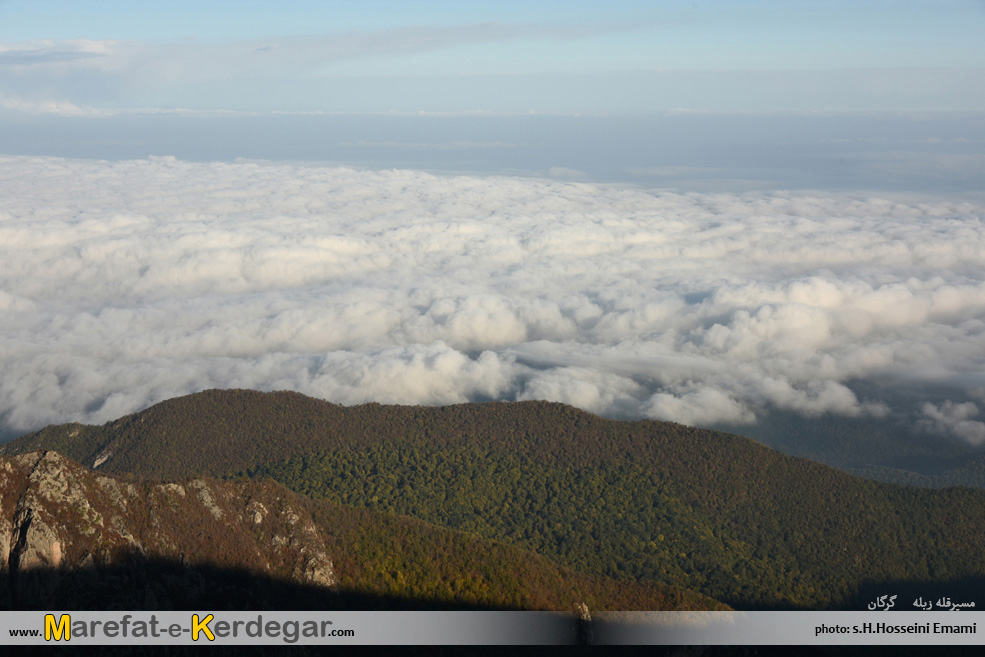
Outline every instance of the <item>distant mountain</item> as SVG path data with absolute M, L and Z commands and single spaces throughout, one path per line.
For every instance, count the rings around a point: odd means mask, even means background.
M 842 417 L 830 415 L 807 419 L 797 413 L 775 411 L 762 418 L 754 425 L 717 425 L 715 429 L 745 435 L 786 454 L 805 457 L 873 480 L 925 487 L 967 486 L 985 489 L 985 449 L 973 446 L 961 440 L 931 434 L 903 418 L 891 417 L 882 419 Z
M 977 586 L 985 572 L 985 491 L 964 489 L 925 490 L 868 481 L 805 459 L 786 456 L 744 437 L 670 423 L 610 421 L 560 404 L 541 402 L 466 404 L 439 408 L 369 405 L 342 407 L 295 394 L 235 390 L 206 392 L 171 400 L 100 427 L 62 424 L 16 440 L 1 448 L 8 453 L 45 447 L 61 450 L 102 471 L 157 478 L 212 476 L 272 477 L 301 494 L 337 504 L 351 514 L 354 506 L 388 514 L 403 514 L 449 529 L 534 552 L 559 566 L 592 577 L 647 586 L 667 585 L 696 591 L 737 608 L 853 608 L 872 582 L 898 587 L 943 585 L 953 597 Z
M 897 466 L 887 465 L 874 465 L 846 468 L 847 471 L 857 475 L 879 481 L 931 488 L 952 487 L 961 486 L 985 489 L 985 454 L 973 453 L 949 459 L 925 459 L 925 463 L 912 465 L 905 463 Z M 932 468 L 930 475 L 925 473 L 927 468 Z

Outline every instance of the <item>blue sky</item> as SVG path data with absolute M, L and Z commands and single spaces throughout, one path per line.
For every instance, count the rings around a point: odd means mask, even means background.
M 644 183 L 673 188 L 845 188 L 945 190 L 981 188 L 985 178 L 985 2 L 968 0 L 846 2 L 837 0 L 535 2 L 238 0 L 156 2 L 0 0 L 0 153 L 118 159 L 165 155 L 194 160 L 273 159 L 472 173 L 498 173 Z
M 0 2 L 0 104 L 17 110 L 67 114 L 149 110 L 351 112 L 529 112 L 631 114 L 671 110 L 763 112 L 786 111 L 985 111 L 985 3 L 968 0 L 924 2 L 759 1 L 753 2 L 396 2 L 234 1 L 149 3 L 143 2 L 32 0 Z

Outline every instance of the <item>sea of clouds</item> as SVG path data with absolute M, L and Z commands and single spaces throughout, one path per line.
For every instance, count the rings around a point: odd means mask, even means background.
M 910 413 L 916 422 L 977 445 L 985 439 L 985 206 L 973 200 L 818 193 L 676 194 L 621 187 L 502 177 L 438 176 L 407 170 L 367 171 L 263 162 L 197 163 L 165 158 L 117 162 L 0 156 L 0 429 L 10 435 L 60 421 L 105 422 L 170 397 L 210 388 L 290 389 L 339 403 L 445 404 L 488 399 L 548 399 L 615 417 L 656 418 L 694 424 L 751 423 L 776 408 L 813 417 L 828 413 L 858 417 Z

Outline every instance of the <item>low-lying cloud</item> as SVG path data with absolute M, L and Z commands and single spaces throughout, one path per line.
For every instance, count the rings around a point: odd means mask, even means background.
M 0 392 L 2 431 L 27 431 L 55 421 L 103 422 L 173 396 L 213 387 L 291 389 L 340 403 L 444 404 L 487 399 L 550 399 L 611 416 L 656 418 L 696 424 L 752 422 L 774 408 L 815 416 L 883 417 L 893 409 L 976 445 L 985 442 L 977 404 L 985 387 L 985 207 L 968 200 L 877 198 L 830 194 L 669 194 L 607 186 L 508 178 L 440 177 L 414 171 L 364 171 L 267 163 L 193 163 L 164 158 L 122 162 L 0 157 Z M 894 390 L 906 388 L 910 406 L 901 409 Z
M 977 405 L 972 402 L 957 404 L 951 401 L 947 401 L 940 405 L 929 403 L 924 404 L 923 409 L 924 414 L 939 428 L 952 432 L 959 437 L 974 445 L 980 445 L 985 444 L 985 423 L 969 419 L 980 414 Z

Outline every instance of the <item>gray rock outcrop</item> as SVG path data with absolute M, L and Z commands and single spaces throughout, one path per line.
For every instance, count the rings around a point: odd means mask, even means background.
M 0 458 L 0 609 L 31 608 L 52 599 L 68 575 L 76 588 L 89 572 L 95 578 L 102 571 L 151 562 L 165 562 L 255 574 L 298 584 L 330 588 L 337 584 L 333 564 L 314 522 L 292 494 L 274 484 L 200 479 L 185 483 L 136 483 L 95 473 L 51 451 Z M 166 608 L 168 594 L 147 583 L 147 591 L 121 595 L 121 606 L 134 605 L 134 594 L 151 605 Z

